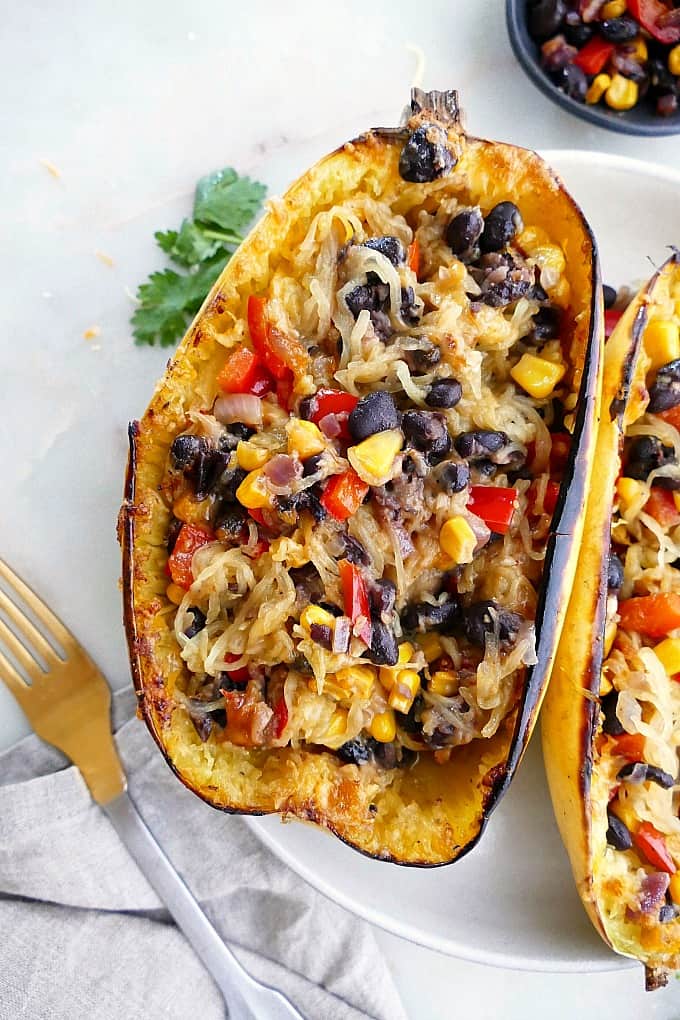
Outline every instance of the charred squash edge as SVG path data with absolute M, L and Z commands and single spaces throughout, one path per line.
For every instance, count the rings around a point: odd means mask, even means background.
M 590 919 L 605 942 L 618 952 L 606 930 L 593 887 L 592 807 L 591 802 L 592 775 L 595 764 L 594 741 L 598 731 L 600 678 L 604 659 L 603 651 L 607 593 L 607 568 L 612 516 L 612 495 L 631 406 L 645 391 L 644 380 L 637 379 L 642 340 L 655 289 L 664 274 L 680 266 L 680 253 L 676 250 L 641 289 L 620 320 L 607 344 L 602 393 L 602 418 L 595 455 L 602 470 L 589 494 L 583 543 L 552 680 L 545 699 L 541 721 L 544 760 L 556 819 L 571 863 L 577 888 Z M 656 964 L 646 964 L 646 987 L 650 990 L 667 982 L 662 959 Z
M 591 305 L 572 444 L 553 519 L 555 525 L 548 540 L 536 620 L 537 664 L 528 667 L 507 757 L 479 781 L 485 786 L 481 804 L 481 823 L 469 842 L 455 847 L 455 855 L 447 860 L 402 860 L 390 853 L 377 855 L 344 837 L 314 804 L 298 805 L 293 816 L 322 825 L 352 848 L 369 857 L 412 867 L 438 867 L 459 860 L 477 845 L 493 811 L 508 788 L 528 744 L 543 699 L 557 649 L 584 522 L 585 498 L 591 472 L 599 408 L 603 331 L 602 282 L 595 238 L 578 204 L 572 199 L 558 175 L 541 161 L 544 171 L 561 189 L 582 227 L 584 254 L 591 262 Z M 268 810 L 215 804 L 208 795 L 190 784 L 170 758 L 145 697 L 141 660 L 143 654 L 138 631 L 134 589 L 135 565 L 136 470 L 139 422 L 129 425 L 129 451 L 123 504 L 119 519 L 119 537 L 123 553 L 123 588 L 124 620 L 133 680 L 138 700 L 138 709 L 168 764 L 185 786 L 212 806 L 229 813 L 256 815 L 276 813 Z M 457 92 L 425 92 L 413 89 L 410 114 L 428 113 L 442 124 L 460 123 Z M 339 154 L 349 145 L 363 145 L 372 135 L 395 141 L 407 139 L 407 128 L 377 128 L 334 150 Z M 220 286 L 220 277 L 186 334 L 191 334 Z M 467 140 L 492 148 L 496 143 L 465 136 Z M 538 160 L 537 154 L 517 146 L 509 146 Z

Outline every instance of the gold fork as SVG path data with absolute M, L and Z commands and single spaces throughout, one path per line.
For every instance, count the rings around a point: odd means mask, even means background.
M 0 615 L 0 640 L 15 661 L 15 666 L 0 649 L 0 674 L 40 737 L 63 751 L 80 770 L 94 800 L 103 808 L 128 850 L 222 991 L 228 1005 L 230 1020 L 248 1020 L 265 1017 L 275 1020 L 305 1020 L 281 992 L 252 978 L 220 937 L 142 819 L 126 790 L 126 780 L 110 727 L 111 692 L 106 679 L 71 632 L 12 570 L 0 559 L 0 611 L 23 636 L 21 640 Z M 13 591 L 43 627 L 42 632 L 9 596 L 8 591 Z

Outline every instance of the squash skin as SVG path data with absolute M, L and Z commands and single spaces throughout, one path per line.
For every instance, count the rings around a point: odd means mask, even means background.
M 603 329 L 600 271 L 594 239 L 581 212 L 553 173 L 534 152 L 466 137 L 458 124 L 456 93 L 425 94 L 414 90 L 411 124 L 440 119 L 461 159 L 454 172 L 466 175 L 456 190 L 487 206 L 518 195 L 527 221 L 542 227 L 565 248 L 569 276 L 580 316 L 568 356 L 579 401 L 572 447 L 547 549 L 537 617 L 537 665 L 528 668 L 521 700 L 494 737 L 457 749 L 450 762 L 442 766 L 423 758 L 400 779 L 399 793 L 378 790 L 358 767 L 343 765 L 333 754 L 279 749 L 264 751 L 221 745 L 218 762 L 211 743 L 202 746 L 184 710 L 172 705 L 172 686 L 184 668 L 166 615 L 164 538 L 169 512 L 157 491 L 171 441 L 183 425 L 186 406 L 204 397 L 211 401 L 209 389 L 224 356 L 216 338 L 229 319 L 244 317 L 248 292 L 266 291 L 269 265 L 279 259 L 322 201 L 332 204 L 363 182 L 373 187 L 425 188 L 399 181 L 396 166 L 406 134 L 403 129 L 375 129 L 335 151 L 301 177 L 252 232 L 219 278 L 180 346 L 141 421 L 130 425 L 130 455 L 119 532 L 122 546 L 125 626 L 139 711 L 171 768 L 185 785 L 215 807 L 229 812 L 294 816 L 326 828 L 364 854 L 401 864 L 434 867 L 460 858 L 478 842 L 491 813 L 509 785 L 531 735 L 556 652 L 581 535 L 595 439 Z
M 573 590 L 553 674 L 542 711 L 541 724 L 544 760 L 556 819 L 569 856 L 578 892 L 592 923 L 607 944 L 617 952 L 644 962 L 648 990 L 666 984 L 667 970 L 680 968 L 680 944 L 664 953 L 651 952 L 636 944 L 607 917 L 597 889 L 596 875 L 603 866 L 604 842 L 593 823 L 596 807 L 593 788 L 595 762 L 594 741 L 598 730 L 600 677 L 603 661 L 604 632 L 607 591 L 607 571 L 614 486 L 620 467 L 623 440 L 627 427 L 638 418 L 646 404 L 645 363 L 642 341 L 650 304 L 672 276 L 680 279 L 680 254 L 674 253 L 631 301 L 607 343 L 602 384 L 602 414 L 595 453 L 597 472 L 588 499 L 585 528 Z

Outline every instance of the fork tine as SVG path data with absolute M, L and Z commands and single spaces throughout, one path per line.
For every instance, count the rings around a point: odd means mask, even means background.
M 31 692 L 29 687 L 19 673 L 0 650 L 0 677 L 4 682 L 20 703 Z
M 65 652 L 77 645 L 77 641 L 62 623 L 21 579 L 0 558 L 0 576 L 11 585 L 35 615 L 44 625 L 50 633 L 62 646 Z M 23 629 L 25 634 L 40 650 L 40 654 L 49 659 L 59 658 L 40 632 L 14 604 L 0 591 L 0 604 L 15 623 Z
M 43 669 L 40 665 L 33 657 L 19 639 L 0 617 L 0 640 L 24 669 L 31 679 L 39 680 L 44 673 Z
M 0 607 L 15 626 L 19 628 L 43 659 L 49 664 L 61 661 L 53 648 L 38 629 L 9 597 L 0 588 Z

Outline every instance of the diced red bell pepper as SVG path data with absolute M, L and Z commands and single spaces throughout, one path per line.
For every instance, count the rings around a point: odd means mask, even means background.
M 357 511 L 370 487 L 351 469 L 350 469 L 342 474 L 332 476 L 327 483 L 320 500 L 322 506 L 334 517 L 339 520 L 345 520 Z
M 553 514 L 555 510 L 560 491 L 560 487 L 559 483 L 552 481 L 548 481 L 543 501 L 544 510 L 549 514 Z
M 644 761 L 644 751 L 645 739 L 643 735 L 638 733 L 634 734 L 624 733 L 614 738 L 614 752 L 632 762 L 639 762 Z
M 674 10 L 660 0 L 628 0 L 627 6 L 629 12 L 650 35 L 659 42 L 667 45 L 671 45 L 680 42 L 680 15 L 676 9 Z
M 273 382 L 271 376 L 264 366 L 259 356 L 247 348 L 241 348 L 229 356 L 217 379 L 217 383 L 222 390 L 228 393 L 247 393 L 262 396 L 272 389 Z
M 349 415 L 354 409 L 358 402 L 358 398 L 346 392 L 329 389 L 320 389 L 312 400 L 310 420 L 318 425 L 323 418 L 330 414 L 335 415 L 341 428 L 338 438 L 348 441 L 352 438 L 348 426 Z
M 669 423 L 679 431 L 680 431 L 680 405 L 676 405 L 676 406 L 665 411 L 658 412 L 658 416 Z
M 172 552 L 168 560 L 168 570 L 173 582 L 183 589 L 188 590 L 193 582 L 193 576 L 191 567 L 193 556 L 196 550 L 215 540 L 215 536 L 211 529 L 189 523 L 184 523 L 180 530 Z
M 574 58 L 573 63 L 580 67 L 589 76 L 597 75 L 605 66 L 615 50 L 615 44 L 611 43 L 596 36 L 590 39 Z
M 355 627 L 355 631 L 368 647 L 370 646 L 372 635 L 372 629 L 367 588 L 362 574 L 356 565 L 343 558 L 338 563 L 345 607 L 345 615 L 349 617 Z
M 418 239 L 414 238 L 413 242 L 408 246 L 407 259 L 409 268 L 415 273 L 416 277 L 418 276 L 420 261 L 420 251 Z
M 658 486 L 652 486 L 649 498 L 643 509 L 649 514 L 666 530 L 680 523 L 680 513 L 677 508 L 673 497 L 673 493 Z
M 262 509 L 258 508 L 248 508 L 248 515 L 258 524 L 262 526 L 267 526 L 263 513 Z
M 303 347 L 296 339 L 286 336 L 269 323 L 266 314 L 266 299 L 250 295 L 248 301 L 247 317 L 250 335 L 253 346 L 268 371 L 276 380 L 287 379 L 291 373 L 302 372 L 308 359 Z
M 569 433 L 553 433 L 551 436 L 551 448 L 549 457 L 550 471 L 560 477 L 566 466 L 571 446 L 572 438 Z
M 287 704 L 283 696 L 273 705 L 274 719 L 274 727 L 273 731 L 275 740 L 279 738 L 283 732 L 288 722 L 289 714 Z
M 615 309 L 605 309 L 605 339 L 609 339 L 622 316 L 623 312 Z
M 665 637 L 670 631 L 680 627 L 680 595 L 673 593 L 660 593 L 653 595 L 633 598 L 621 601 L 618 607 L 618 611 L 620 618 L 620 625 L 623 629 L 643 633 L 650 637 Z
M 643 821 L 636 830 L 631 833 L 635 846 L 651 865 L 659 870 L 671 875 L 677 871 L 677 867 L 667 848 L 664 835 L 660 832 L 649 822 Z
M 247 682 L 250 678 L 250 674 L 247 667 L 240 667 L 231 671 L 228 667 L 225 670 L 229 675 L 230 680 L 235 683 L 242 683 Z M 229 663 L 237 661 L 243 656 L 230 653 L 226 653 L 225 658 L 226 662 Z
M 282 378 L 278 379 L 276 383 L 276 390 L 277 400 L 280 406 L 285 410 L 290 410 L 291 401 L 294 385 L 294 377 L 292 372 L 288 370 L 286 375 Z
M 515 509 L 517 497 L 517 490 L 513 488 L 489 486 L 473 486 L 470 490 L 470 497 L 467 506 L 474 514 L 482 519 L 492 531 L 502 534 L 507 533 Z

